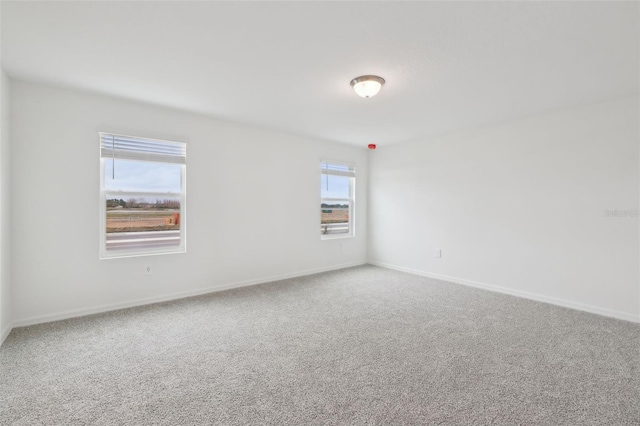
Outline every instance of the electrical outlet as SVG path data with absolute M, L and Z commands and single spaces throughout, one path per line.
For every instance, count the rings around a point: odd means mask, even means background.
M 442 252 L 440 248 L 437 248 L 435 251 L 435 257 L 437 258 L 441 258 L 442 256 Z
M 143 274 L 147 275 L 151 275 L 152 273 L 152 267 L 149 265 L 148 264 L 145 268 L 145 273 Z

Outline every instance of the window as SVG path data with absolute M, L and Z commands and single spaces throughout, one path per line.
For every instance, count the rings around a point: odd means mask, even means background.
M 351 165 L 325 162 L 321 162 L 321 238 L 324 239 L 344 237 L 351 237 L 355 235 L 354 228 L 355 190 L 355 167 Z
M 186 144 L 104 133 L 100 133 L 100 163 L 101 167 L 100 216 L 100 259 L 108 258 L 184 252 L 186 248 L 185 234 L 185 190 Z

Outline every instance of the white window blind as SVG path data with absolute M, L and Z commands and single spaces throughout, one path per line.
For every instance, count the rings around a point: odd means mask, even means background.
M 350 177 L 355 177 L 356 175 L 354 166 L 350 165 L 332 164 L 334 163 L 323 162 L 321 165 L 322 174 L 341 176 Z
M 144 161 L 151 161 L 180 164 L 186 164 L 186 143 L 164 141 L 149 139 L 106 133 L 100 133 L 101 153 L 101 158 L 109 158 Z

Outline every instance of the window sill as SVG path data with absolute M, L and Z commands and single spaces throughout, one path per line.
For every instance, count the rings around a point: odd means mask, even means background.
M 341 239 L 354 238 L 356 237 L 352 234 L 331 234 L 327 235 L 321 235 L 321 240 L 330 240 Z
M 145 251 L 125 251 L 125 250 L 118 252 L 102 252 L 99 257 L 100 260 L 119 259 L 123 258 L 142 257 L 151 256 L 168 255 L 175 254 L 186 253 L 186 248 L 183 247 L 172 250 L 166 250 L 168 249 L 153 251 L 149 250 Z

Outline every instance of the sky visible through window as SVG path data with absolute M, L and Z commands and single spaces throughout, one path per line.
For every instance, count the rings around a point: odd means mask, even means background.
M 106 191 L 152 192 L 166 193 L 168 192 L 181 193 L 181 165 L 157 162 L 137 161 L 115 159 L 115 180 L 113 175 L 114 163 L 112 159 L 104 158 L 104 187 Z
M 323 174 L 321 181 L 321 198 L 338 198 L 349 199 L 349 180 L 350 178 L 342 176 L 330 175 Z

